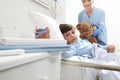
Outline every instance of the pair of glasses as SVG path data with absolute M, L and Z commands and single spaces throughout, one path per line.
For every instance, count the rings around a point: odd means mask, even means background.
M 82 0 L 83 3 L 87 2 L 91 2 L 91 0 Z

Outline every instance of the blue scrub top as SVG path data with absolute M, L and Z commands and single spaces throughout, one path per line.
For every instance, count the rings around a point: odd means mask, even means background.
M 81 11 L 78 16 L 78 22 L 80 23 L 84 21 L 86 21 L 93 25 L 97 26 L 97 29 L 100 29 L 101 31 L 98 36 L 94 36 L 97 38 L 99 44 L 104 46 L 107 45 L 107 34 L 105 22 L 105 15 L 104 11 L 98 8 L 94 7 L 92 12 L 91 16 L 88 16 L 85 10 Z

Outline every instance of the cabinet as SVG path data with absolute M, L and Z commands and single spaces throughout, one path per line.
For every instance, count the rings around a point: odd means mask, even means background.
M 57 52 L 52 53 L 54 54 L 50 53 L 52 54 L 46 53 L 34 53 L 34 54 L 32 53 L 26 54 L 15 56 L 0 57 L 0 80 L 60 80 L 60 63 L 61 57 L 59 53 Z

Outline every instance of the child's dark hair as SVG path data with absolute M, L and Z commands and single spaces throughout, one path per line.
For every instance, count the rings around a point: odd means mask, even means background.
M 72 30 L 73 26 L 74 25 L 68 24 L 60 24 L 59 26 L 60 30 L 62 33 L 63 34 L 67 32 L 68 31 Z

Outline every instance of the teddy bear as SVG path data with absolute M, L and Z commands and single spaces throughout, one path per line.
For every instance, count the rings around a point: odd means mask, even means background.
M 93 31 L 97 28 L 94 26 L 93 26 L 87 22 L 83 22 L 76 25 L 77 30 L 80 32 L 80 38 L 82 39 L 86 39 L 92 43 L 98 43 L 96 38 L 92 35 Z

